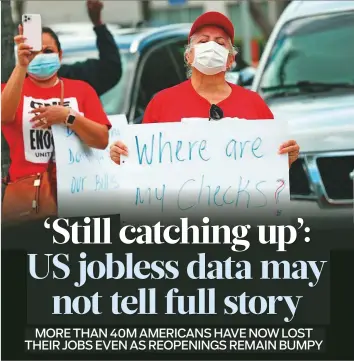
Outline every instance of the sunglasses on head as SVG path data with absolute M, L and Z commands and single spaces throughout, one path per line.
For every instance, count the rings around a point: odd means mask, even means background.
M 209 121 L 214 120 L 212 121 L 216 121 L 222 119 L 224 116 L 223 112 L 221 108 L 214 104 L 212 104 L 210 109 L 209 112 Z

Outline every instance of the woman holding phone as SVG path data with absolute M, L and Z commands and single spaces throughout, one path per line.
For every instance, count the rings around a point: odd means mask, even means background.
M 90 85 L 82 81 L 59 78 L 57 74 L 61 64 L 62 54 L 61 46 L 57 36 L 50 28 L 42 28 L 42 49 L 38 52 L 33 52 L 32 48 L 25 43 L 22 26 L 19 25 L 19 34 L 14 38 L 17 46 L 18 63 L 14 69 L 7 83 L 2 85 L 1 112 L 2 132 L 9 145 L 11 162 L 3 204 L 3 220 L 15 221 L 37 219 L 56 214 L 56 181 L 55 152 L 51 126 L 57 124 L 61 124 L 68 127 L 73 132 L 87 145 L 93 148 L 104 149 L 108 146 L 108 131 L 111 126 L 95 91 Z

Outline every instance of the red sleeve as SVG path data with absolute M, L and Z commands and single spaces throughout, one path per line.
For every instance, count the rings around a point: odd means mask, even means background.
M 156 94 L 149 103 L 145 110 L 143 120 L 142 122 L 143 124 L 148 123 L 154 123 L 158 122 L 159 117 L 158 116 L 158 109 L 156 103 Z
M 1 83 L 1 93 L 3 91 L 6 85 L 6 83 Z
M 89 119 L 100 124 L 107 125 L 108 129 L 111 129 L 111 124 L 105 112 L 98 96 L 95 91 L 89 84 L 85 83 L 85 90 L 84 107 L 83 112 L 84 110 L 84 116 Z
M 258 93 L 254 93 L 257 112 L 259 118 L 257 119 L 274 119 L 274 115 L 273 114 L 266 103 L 263 99 Z

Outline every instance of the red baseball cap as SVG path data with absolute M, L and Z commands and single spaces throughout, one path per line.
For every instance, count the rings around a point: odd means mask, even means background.
M 234 27 L 232 23 L 224 14 L 218 12 L 210 11 L 212 12 L 207 12 L 198 17 L 193 24 L 189 34 L 188 41 L 189 42 L 191 37 L 196 31 L 205 26 L 210 25 L 219 27 L 223 29 L 229 36 L 233 44 L 234 42 Z

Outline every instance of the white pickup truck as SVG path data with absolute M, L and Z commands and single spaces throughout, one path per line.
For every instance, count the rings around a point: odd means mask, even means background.
M 298 142 L 301 148 L 301 157 L 293 166 L 290 172 L 292 203 L 298 204 L 301 199 L 302 209 L 312 214 L 315 208 L 320 214 L 326 213 L 333 215 L 344 214 L 353 217 L 354 130 L 354 1 L 339 1 L 293 1 L 284 12 L 278 21 L 265 48 L 251 88 L 264 98 L 276 117 L 288 121 L 290 136 Z

